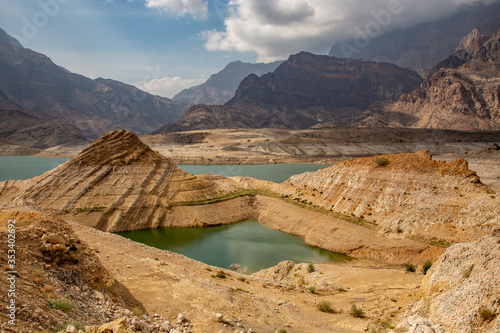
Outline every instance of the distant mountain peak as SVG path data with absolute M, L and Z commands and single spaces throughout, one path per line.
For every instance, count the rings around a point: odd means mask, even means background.
M 8 34 L 2 29 L 0 27 L 0 45 L 9 45 L 15 48 L 23 48 L 23 47 L 18 40 Z
M 485 36 L 475 27 L 470 33 L 461 40 L 456 50 L 456 52 L 463 50 L 467 51 L 475 41 L 476 43 L 481 37 Z

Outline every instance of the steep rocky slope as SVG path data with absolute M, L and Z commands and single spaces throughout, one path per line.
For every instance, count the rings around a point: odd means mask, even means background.
M 462 10 L 440 20 L 425 22 L 408 29 L 391 29 L 391 23 L 381 32 L 388 32 L 381 36 L 370 39 L 368 45 L 362 48 L 355 48 L 356 45 L 352 39 L 333 45 L 329 54 L 338 57 L 360 58 L 373 61 L 390 62 L 402 67 L 415 67 L 432 68 L 440 61 L 444 59 L 454 52 L 462 38 L 476 27 L 482 34 L 490 35 L 500 28 L 500 3 L 486 3 L 478 0 L 474 5 L 464 6 Z
M 55 64 L 46 56 L 23 47 L 14 39 L 0 29 L 0 88 L 8 97 L 12 101 L 18 104 L 25 110 L 36 110 L 30 114 L 45 120 L 63 119 L 80 130 L 86 137 L 95 138 L 111 130 L 118 128 L 124 128 L 143 134 L 151 132 L 161 124 L 176 120 L 183 114 L 187 107 L 183 105 L 161 97 L 151 95 L 132 86 L 114 80 L 100 79 L 92 80 L 83 76 L 70 72 Z
M 366 119 L 360 123 L 369 126 L 391 126 L 459 129 L 464 130 L 481 130 L 500 129 L 500 30 L 489 38 L 479 37 L 473 42 L 469 41 L 468 48 L 460 50 L 452 56 L 438 65 L 437 72 L 428 79 L 417 89 L 411 93 L 403 95 L 395 102 L 387 105 L 378 105 L 374 106 Z
M 447 331 L 460 333 L 473 332 L 500 332 L 500 322 L 499 318 L 500 306 L 498 298 L 500 291 L 500 271 L 500 231 L 496 230 L 493 234 L 484 237 L 474 242 L 457 244 L 450 247 L 446 251 L 433 266 L 424 279 L 419 290 L 407 299 L 414 305 L 407 315 L 417 314 L 422 315 L 442 325 Z M 402 321 L 398 328 L 408 328 L 407 321 Z
M 237 61 L 230 63 L 223 69 L 217 73 L 210 76 L 207 81 L 200 85 L 185 89 L 172 98 L 173 101 L 191 106 L 196 104 L 217 105 L 221 105 L 227 102 L 233 97 L 238 86 L 243 79 L 252 73 L 259 76 L 272 72 L 283 62 L 279 61 L 265 64 L 261 63 L 254 64 Z
M 98 325 L 130 313 L 130 309 L 145 310 L 121 283 L 113 279 L 97 257 L 95 251 L 77 236 L 64 220 L 35 213 L 0 214 L 2 220 L 0 227 L 1 249 L 0 262 L 4 271 L 0 283 L 0 289 L 6 293 L 0 301 L 4 310 L 9 304 L 9 299 L 16 299 L 16 310 L 15 325 L 8 324 L 11 319 L 6 311 L 0 311 L 0 330 L 7 332 L 52 332 L 56 329 L 66 328 L 64 324 L 82 322 L 88 325 Z M 15 221 L 15 263 L 11 269 L 7 256 L 8 251 L 7 236 L 11 229 L 7 227 L 7 220 Z M 14 290 L 15 297 L 8 297 L 7 290 Z M 14 281 L 15 288 L 10 284 Z M 8 273 L 13 270 L 17 273 Z
M 437 244 L 439 239 L 448 242 L 466 241 L 474 239 L 499 224 L 500 200 L 492 190 L 481 183 L 475 173 L 469 169 L 466 161 L 462 159 L 449 163 L 432 160 L 431 156 L 425 150 L 417 153 L 386 155 L 349 160 L 321 170 L 293 176 L 283 184 L 277 186 L 279 191 L 288 195 L 294 200 L 301 202 L 305 201 L 332 211 L 360 217 L 377 225 L 379 232 L 392 234 L 395 238 L 401 235 L 426 239 Z
M 273 72 L 259 77 L 252 73 L 242 81 L 234 97 L 223 106 L 212 106 L 196 105 L 190 108 L 182 118 L 159 129 L 156 133 L 211 128 L 261 128 L 266 127 L 300 129 L 327 122 L 338 126 L 349 122 L 376 101 L 391 100 L 418 87 L 422 80 L 420 76 L 411 70 L 403 69 L 391 64 L 348 59 L 341 59 L 302 52 L 291 56 Z

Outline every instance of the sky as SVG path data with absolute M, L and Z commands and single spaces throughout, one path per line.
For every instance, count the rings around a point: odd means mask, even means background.
M 441 19 L 461 10 L 466 6 L 479 2 L 492 3 L 500 0 L 138 0 L 0 0 L 0 27 L 20 41 L 23 46 L 47 55 L 57 64 L 71 71 L 92 78 L 100 77 L 113 79 L 132 84 L 151 93 L 170 98 L 183 89 L 201 83 L 233 61 L 256 62 L 268 62 L 287 59 L 290 54 L 306 51 L 318 54 L 327 54 L 335 42 L 354 47 L 362 47 L 369 41 L 395 29 L 406 29 L 421 23 Z

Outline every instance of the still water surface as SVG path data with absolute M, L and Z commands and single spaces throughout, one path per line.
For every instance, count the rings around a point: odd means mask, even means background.
M 235 263 L 247 268 L 246 273 L 250 274 L 262 269 L 271 267 L 286 259 L 297 263 L 306 262 L 318 263 L 323 262 L 335 262 L 346 261 L 348 257 L 307 245 L 301 237 L 270 229 L 254 220 L 249 220 L 235 224 L 202 228 L 165 228 L 142 230 L 119 233 L 119 235 L 150 246 L 182 254 L 190 258 L 215 266 L 226 268 Z

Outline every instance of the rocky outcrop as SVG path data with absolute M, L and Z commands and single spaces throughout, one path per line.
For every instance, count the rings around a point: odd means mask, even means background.
M 438 65 L 435 74 L 422 83 L 420 87 L 411 93 L 402 95 L 396 102 L 383 106 L 374 105 L 361 124 L 369 126 L 394 126 L 428 128 L 441 128 L 465 130 L 500 130 L 500 30 L 488 38 L 479 36 L 478 39 L 467 41 L 468 47 L 460 50 L 452 56 Z
M 186 104 L 190 106 L 198 104 L 215 105 L 222 105 L 232 98 L 241 81 L 250 74 L 254 74 L 260 76 L 274 71 L 283 61 L 278 61 L 266 64 L 262 63 L 253 64 L 237 61 L 230 63 L 223 69 L 217 73 L 210 76 L 207 81 L 200 85 L 185 89 L 171 99 L 176 102 Z
M 425 150 L 415 153 L 386 155 L 349 160 L 321 170 L 293 176 L 282 185 L 278 185 L 276 190 L 299 202 L 308 202 L 334 212 L 360 217 L 377 225 L 379 232 L 426 238 L 442 239 L 450 242 L 471 240 L 497 226 L 500 213 L 500 201 L 492 190 L 481 184 L 475 173 L 469 169 L 466 161 L 462 159 L 450 163 L 435 161 Z
M 382 100 L 391 100 L 418 87 L 423 79 L 415 72 L 386 63 L 367 62 L 362 60 L 342 59 L 303 52 L 291 56 L 273 72 L 259 77 L 252 73 L 242 81 L 234 97 L 223 106 L 209 106 L 203 105 L 191 107 L 181 119 L 165 126 L 157 132 L 169 132 L 208 128 L 289 128 L 294 129 L 307 128 L 319 123 L 329 123 L 337 125 L 348 123 L 374 102 Z
M 500 311 L 500 305 L 498 299 L 499 292 L 500 262 L 500 233 L 497 229 L 492 235 L 486 236 L 474 242 L 457 244 L 450 247 L 446 251 L 433 266 L 424 279 L 420 288 L 411 299 L 415 304 L 408 314 L 419 314 L 429 318 L 433 321 L 440 324 L 448 331 L 460 333 L 471 332 L 500 332 L 500 321 L 498 315 Z
M 12 101 L 18 104 L 24 109 L 29 111 L 31 115 L 44 120 L 62 119 L 75 127 L 88 138 L 94 139 L 109 131 L 119 128 L 124 128 L 140 134 L 146 134 L 158 128 L 158 124 L 162 124 L 176 120 L 186 111 L 186 106 L 158 96 L 154 96 L 129 85 L 117 81 L 99 78 L 95 80 L 70 72 L 52 62 L 49 58 L 44 55 L 22 47 L 18 42 L 0 29 L 0 62 L 2 66 L 0 73 L 0 88 L 8 97 Z
M 118 231 L 155 227 L 162 225 L 166 215 L 174 206 L 220 196 L 233 190 L 212 181 L 211 176 L 203 177 L 196 177 L 180 169 L 165 157 L 153 151 L 130 132 L 120 130 L 109 133 L 97 140 L 73 159 L 57 168 L 31 180 L 21 181 L 9 181 L 0 183 L 0 195 L 2 199 L 2 208 L 28 205 L 42 209 L 66 214 L 68 219 L 77 220 L 103 230 Z

